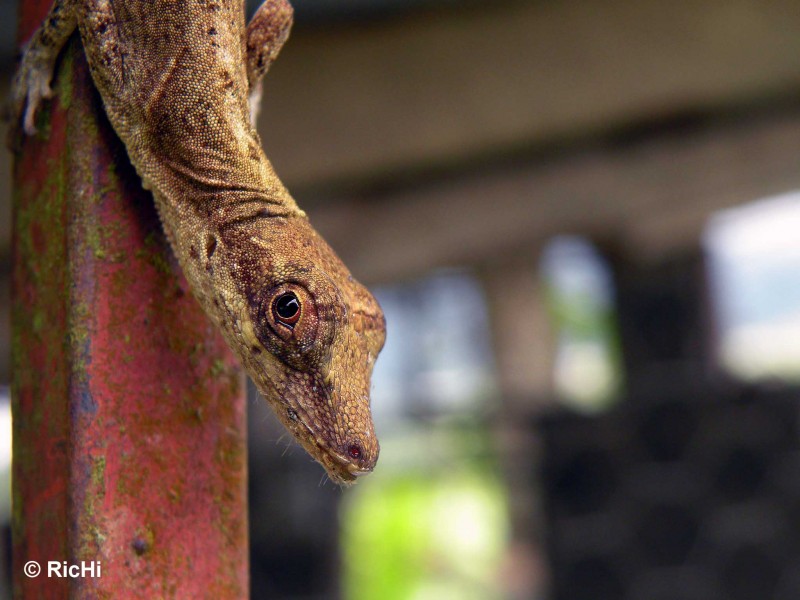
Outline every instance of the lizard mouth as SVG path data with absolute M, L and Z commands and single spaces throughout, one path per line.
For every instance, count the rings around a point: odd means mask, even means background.
M 371 430 L 351 438 L 349 442 L 334 438 L 328 432 L 333 427 L 321 427 L 308 414 L 308 401 L 301 403 L 293 399 L 306 392 L 305 385 L 299 391 L 290 389 L 279 389 L 269 376 L 264 376 L 257 386 L 266 400 L 275 407 L 272 399 L 283 396 L 287 402 L 276 409 L 277 416 L 303 449 L 324 468 L 330 480 L 337 484 L 346 486 L 355 484 L 359 478 L 372 472 L 379 454 L 379 446 Z
M 347 456 L 338 452 L 323 441 L 298 413 L 294 411 L 295 417 L 293 424 L 287 423 L 287 427 L 294 425 L 293 432 L 296 439 L 315 460 L 322 465 L 330 479 L 335 483 L 341 485 L 351 485 L 357 482 L 357 478 L 371 473 L 373 469 L 370 465 L 359 464 Z M 298 424 L 302 430 L 297 430 Z

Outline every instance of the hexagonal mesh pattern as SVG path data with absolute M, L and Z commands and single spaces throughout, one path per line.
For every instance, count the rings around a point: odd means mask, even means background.
M 800 448 L 797 433 L 800 391 L 753 389 L 742 390 L 693 388 L 666 392 L 647 398 L 629 399 L 611 413 L 592 418 L 569 415 L 550 416 L 537 424 L 545 446 L 540 478 L 548 523 L 548 549 L 552 567 L 553 597 L 557 600 L 783 600 L 800 598 Z

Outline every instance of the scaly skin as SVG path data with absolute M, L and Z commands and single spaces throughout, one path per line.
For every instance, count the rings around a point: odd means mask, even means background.
M 12 101 L 27 133 L 34 132 L 34 116 L 40 101 L 52 94 L 49 87 L 56 56 L 74 27 L 79 29 L 89 66 L 109 118 L 147 189 L 151 189 L 168 237 L 195 294 L 287 429 L 338 483 L 350 483 L 373 468 L 380 453 L 371 418 L 369 394 L 372 368 L 385 339 L 385 317 L 372 295 L 356 281 L 324 240 L 317 234 L 272 169 L 251 122 L 248 95 L 259 92 L 260 80 L 288 35 L 292 12 L 286 0 L 267 0 L 245 30 L 243 0 L 56 0 L 47 20 L 28 45 L 13 86 Z

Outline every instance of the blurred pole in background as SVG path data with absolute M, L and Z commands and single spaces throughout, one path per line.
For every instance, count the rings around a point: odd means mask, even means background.
M 531 433 L 531 423 L 536 416 L 554 407 L 553 378 L 556 338 L 552 317 L 548 310 L 546 291 L 539 275 L 539 259 L 534 251 L 529 256 L 512 258 L 483 269 L 481 275 L 490 315 L 497 381 L 500 393 L 500 412 L 495 424 L 495 436 L 508 495 L 512 537 L 502 571 L 505 590 L 511 600 L 544 597 L 547 587 L 545 558 L 542 553 L 544 520 L 540 504 L 541 493 L 534 475 L 538 468 L 540 450 L 538 440 Z
M 658 264 L 652 265 L 637 264 L 638 257 L 615 253 L 611 256 L 617 291 L 617 314 L 620 331 L 624 367 L 630 393 L 651 389 L 666 378 L 672 381 L 676 376 L 703 379 L 712 376 L 712 366 L 715 362 L 713 345 L 711 309 L 709 304 L 706 265 L 698 240 L 697 246 Z

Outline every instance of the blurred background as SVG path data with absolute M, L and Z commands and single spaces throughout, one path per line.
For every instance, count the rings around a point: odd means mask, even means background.
M 800 597 L 800 175 L 800 8 L 793 0 L 595 0 L 295 0 L 296 24 L 290 41 L 267 78 L 259 129 L 268 155 L 313 222 L 357 276 L 375 292 L 387 315 L 388 339 L 374 375 L 373 406 L 382 452 L 377 471 L 353 488 L 339 489 L 286 435 L 255 392 L 250 403 L 250 489 L 252 597 L 273 599 L 794 600 Z M 0 598 L 8 597 L 10 429 L 9 382 L 10 156 L 0 155 L 0 403 Z M 0 80 L 9 81 L 14 58 L 14 1 L 0 2 Z

